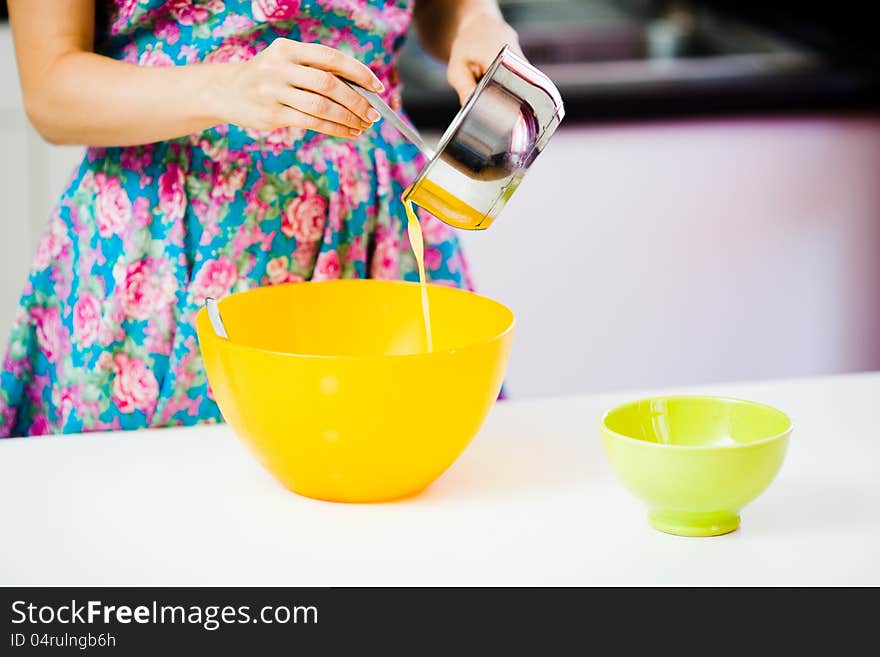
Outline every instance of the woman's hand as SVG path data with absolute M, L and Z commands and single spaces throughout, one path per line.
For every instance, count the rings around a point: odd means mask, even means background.
M 496 0 L 416 0 L 414 18 L 422 45 L 428 53 L 441 60 L 448 62 L 447 79 L 457 93 L 463 105 L 503 46 L 507 44 L 521 56 L 517 34 L 504 20 Z
M 510 45 L 513 50 L 522 56 L 517 34 L 510 25 L 506 23 L 498 11 L 475 11 L 463 15 L 451 43 L 447 71 L 448 82 L 458 94 L 461 104 L 465 103 L 481 78 L 505 44 Z
M 269 130 L 284 127 L 296 127 L 344 137 L 355 137 L 379 119 L 379 115 L 362 96 L 339 79 L 345 78 L 367 89 L 382 91 L 383 85 L 364 64 L 338 50 L 323 45 L 303 43 L 279 37 L 251 60 L 221 67 L 210 94 L 217 115 L 227 122 L 246 128 Z
M 51 143 L 99 146 L 125 146 L 150 143 L 191 135 L 225 122 L 262 130 L 291 126 L 352 138 L 378 118 L 366 101 L 338 78 L 343 77 L 371 90 L 382 86 L 366 66 L 339 51 L 324 46 L 279 39 L 247 62 L 194 64 L 182 66 L 146 66 L 116 60 L 93 52 L 95 0 L 8 0 L 9 11 L 26 111 L 35 128 Z

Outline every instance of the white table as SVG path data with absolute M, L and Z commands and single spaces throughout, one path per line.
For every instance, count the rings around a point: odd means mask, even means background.
M 723 537 L 690 539 L 666 535 L 649 528 L 643 507 L 615 479 L 604 458 L 597 432 L 597 419 L 606 407 L 641 393 L 499 403 L 479 436 L 451 469 L 422 495 L 402 502 L 377 505 L 345 505 L 313 501 L 287 492 L 255 463 L 225 426 L 0 441 L 0 584 L 333 585 L 880 584 L 880 373 L 829 378 L 716 386 L 691 390 L 731 394 L 775 404 L 792 415 L 796 427 L 783 469 L 768 491 L 744 510 L 741 530 Z

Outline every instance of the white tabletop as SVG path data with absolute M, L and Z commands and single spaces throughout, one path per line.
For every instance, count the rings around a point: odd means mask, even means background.
M 261 470 L 225 426 L 0 441 L 0 584 L 323 585 L 880 584 L 880 373 L 818 379 L 716 386 L 689 390 L 736 395 L 775 404 L 792 415 L 796 426 L 785 465 L 770 489 L 744 510 L 741 530 L 723 537 L 690 539 L 660 534 L 647 524 L 643 507 L 616 481 L 603 456 L 596 425 L 603 409 L 640 393 L 499 403 L 482 431 L 456 464 L 423 494 L 406 501 L 377 505 L 346 505 L 313 501 L 288 492 Z

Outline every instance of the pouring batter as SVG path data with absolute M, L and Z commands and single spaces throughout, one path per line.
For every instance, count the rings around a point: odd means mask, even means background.
M 191 320 L 204 299 L 263 285 L 344 277 L 417 278 L 418 272 L 404 232 L 405 213 L 399 197 L 424 163 L 415 148 L 376 116 L 364 99 L 338 80 L 343 77 L 375 91 L 398 110 L 401 102 L 395 59 L 413 17 L 426 50 L 449 62 L 448 80 L 463 101 L 504 43 L 516 44 L 516 35 L 502 18 L 494 0 L 43 0 L 8 0 L 24 100 L 35 128 L 50 142 L 90 146 L 49 220 L 26 284 L 0 377 L 0 436 L 125 429 L 220 421 L 220 414 L 209 392 Z M 451 228 L 423 214 L 425 278 L 434 282 L 470 288 L 465 261 Z
M 418 217 L 411 201 L 404 201 L 407 218 L 407 232 L 416 262 L 420 286 L 421 304 L 425 334 L 426 350 L 429 352 L 433 351 L 433 341 L 431 324 L 430 309 L 427 287 L 427 279 L 425 270 L 424 257 L 425 251 L 423 233 Z

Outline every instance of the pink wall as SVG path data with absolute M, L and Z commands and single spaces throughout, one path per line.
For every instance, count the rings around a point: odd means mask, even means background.
M 880 116 L 703 121 L 592 127 L 565 126 L 536 164 L 498 222 L 486 233 L 464 235 L 481 291 L 507 302 L 518 313 L 519 329 L 510 372 L 511 390 L 521 396 L 757 378 L 782 377 L 880 368 Z

